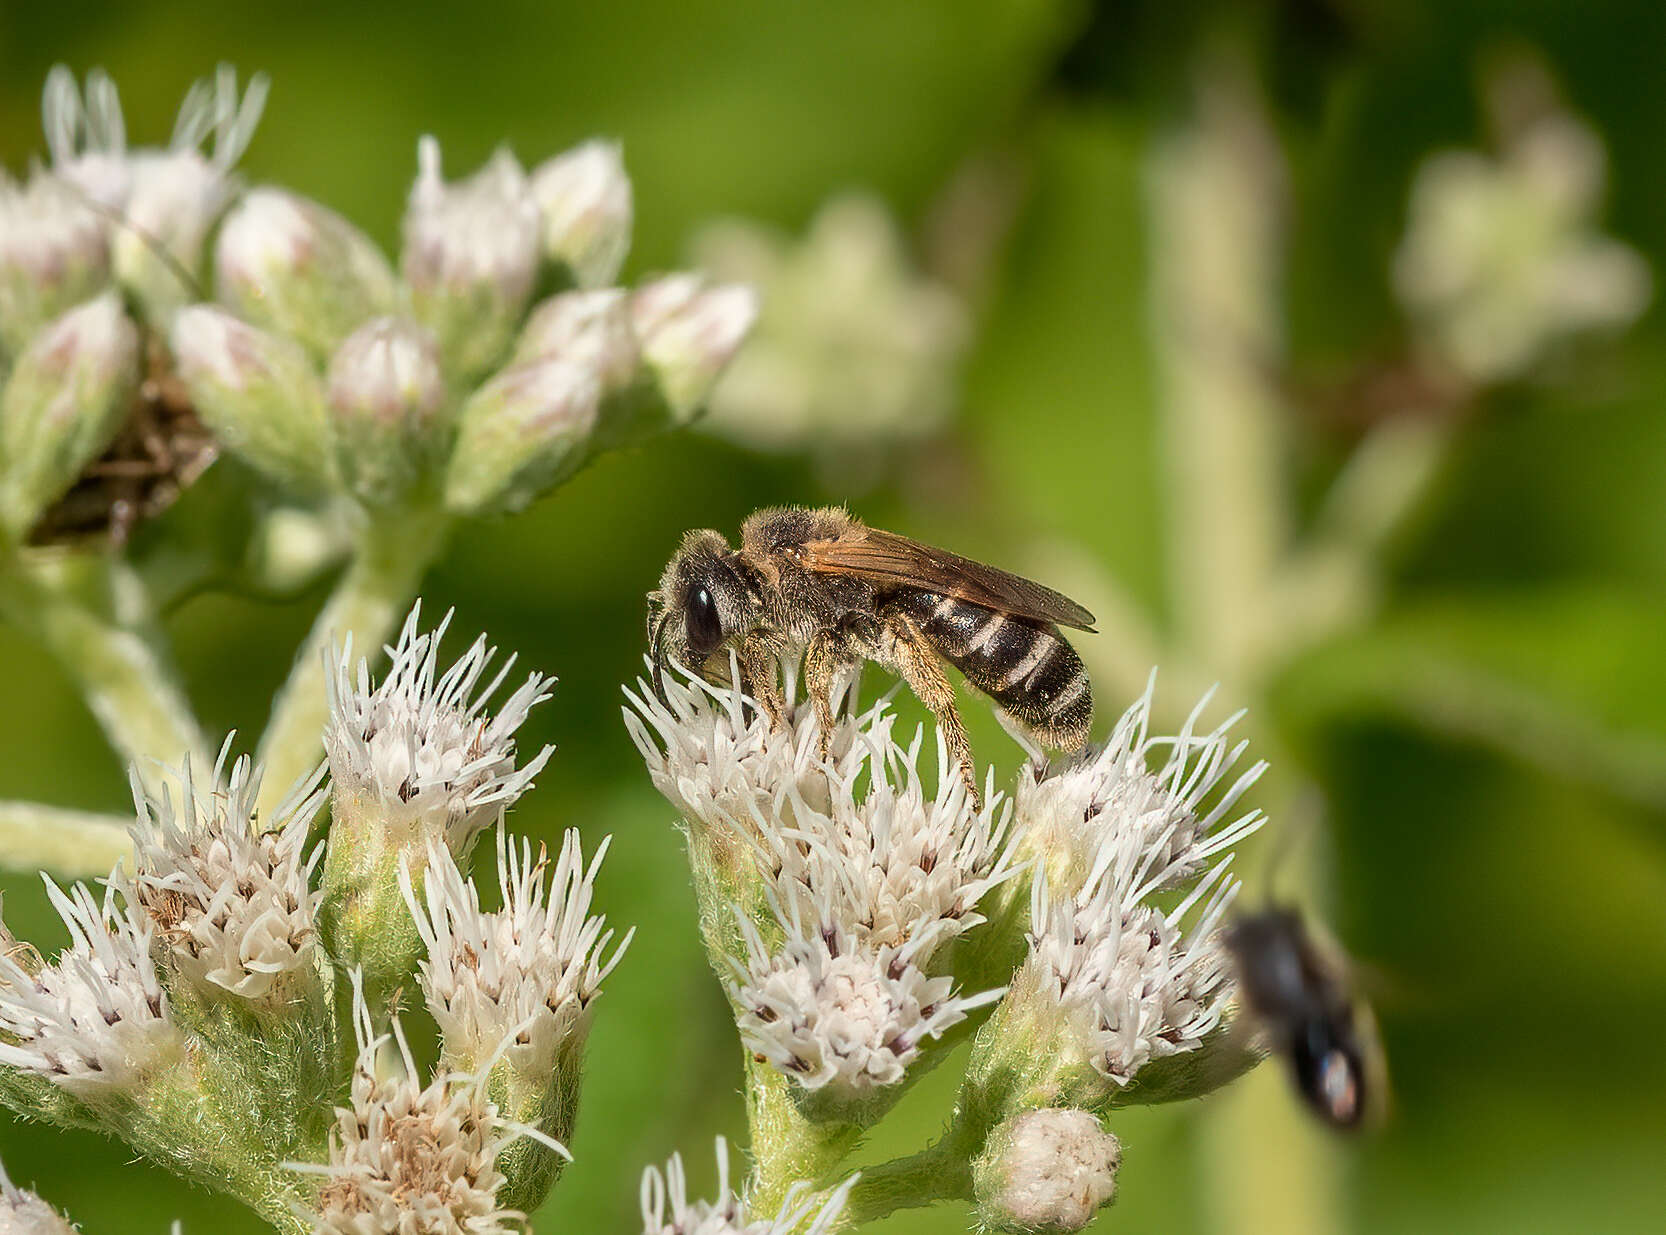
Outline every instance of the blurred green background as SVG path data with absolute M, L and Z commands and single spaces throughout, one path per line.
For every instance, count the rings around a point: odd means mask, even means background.
M 622 138 L 639 216 L 627 277 L 680 264 L 700 222 L 737 213 L 800 231 L 827 196 L 852 186 L 875 190 L 912 228 L 967 159 L 997 150 L 1021 169 L 1022 195 L 982 303 L 952 427 L 901 452 L 875 488 L 843 492 L 829 469 L 687 433 L 599 463 L 518 520 L 467 529 L 426 584 L 425 598 L 562 681 L 524 735 L 560 751 L 511 821 L 529 833 L 616 837 L 598 892 L 611 921 L 639 931 L 599 1006 L 572 1166 L 537 1220 L 542 1231 L 634 1232 L 639 1170 L 681 1148 L 700 1187 L 711 1183 L 710 1136 L 744 1140 L 734 1028 L 698 949 L 681 845 L 618 720 L 619 687 L 639 666 L 641 599 L 686 527 L 732 529 L 759 504 L 851 500 L 868 520 L 1010 565 L 1034 542 L 1074 545 L 1161 615 L 1165 587 L 1143 180 L 1149 141 L 1175 118 L 1199 42 L 1227 26 L 1249 47 L 1292 168 L 1288 309 L 1292 365 L 1319 373 L 1375 351 L 1395 330 L 1387 273 L 1415 166 L 1434 149 L 1483 142 L 1476 65 L 1500 42 L 1536 46 L 1611 156 L 1607 229 L 1666 271 L 1666 7 L 1650 2 L 1302 0 L 1247 7 L 972 0 L 913 3 L 356 4 L 0 4 L 0 159 L 15 172 L 40 150 L 39 92 L 50 65 L 105 66 L 119 84 L 132 137 L 164 137 L 185 85 L 223 59 L 272 75 L 272 100 L 242 172 L 320 198 L 394 248 L 419 134 L 436 133 L 456 175 L 506 141 L 528 164 L 594 133 Z M 1513 389 L 1474 408 L 1436 498 L 1396 549 L 1388 603 L 1369 627 L 1297 661 L 1258 700 L 1288 773 L 1324 790 L 1333 931 L 1385 982 L 1377 1007 L 1395 1078 L 1394 1114 L 1382 1132 L 1338 1150 L 1347 1228 L 1363 1232 L 1659 1230 L 1666 1207 L 1666 800 L 1666 335 L 1654 311 L 1576 381 Z M 139 1164 L 97 1137 L 32 1130 L 7 1119 L 0 1136 L 5 1166 L 94 1232 L 253 1231 L 242 1210 Z M 55 667 L 13 631 L 0 630 L 0 795 L 119 811 L 127 789 L 92 720 Z M 170 615 L 188 682 L 208 729 L 255 732 L 323 593 L 275 606 L 208 592 Z M 1120 1199 L 1094 1229 L 1209 1230 L 1200 1129 L 1207 1105 L 1128 1115 Z M 952 1093 L 952 1066 L 929 1078 L 878 1135 L 872 1157 L 912 1149 L 934 1132 Z M 6 878 L 6 915 L 20 935 L 57 942 L 37 882 Z M 1341 447 L 1334 431 L 1305 424 L 1299 470 L 1321 477 Z M 966 1212 L 948 1208 L 892 1218 L 886 1232 L 965 1230 Z M 1013 765 L 1018 754 L 979 710 L 979 752 Z

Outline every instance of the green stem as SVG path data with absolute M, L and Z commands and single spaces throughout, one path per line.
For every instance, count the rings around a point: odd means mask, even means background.
M 132 852 L 127 818 L 68 809 L 21 801 L 0 801 L 0 866 L 13 870 L 46 870 L 62 877 L 84 878 L 108 874 L 116 860 Z
M 912 1155 L 864 1169 L 843 1212 L 851 1224 L 857 1226 L 886 1217 L 899 1209 L 931 1205 L 943 1200 L 973 1200 L 972 1160 L 980 1147 L 958 1122 L 934 1144 Z
M 374 512 L 360 531 L 355 554 L 299 650 L 290 675 L 277 694 L 258 756 L 265 770 L 260 799 L 262 813 L 272 810 L 298 779 L 310 772 L 321 756 L 321 735 L 326 718 L 325 655 L 351 632 L 355 653 L 373 657 L 407 612 L 427 570 L 443 549 L 452 520 L 441 512 L 425 511 Z
M 812 1123 L 799 1111 L 787 1089 L 791 1082 L 768 1065 L 747 1060 L 747 1110 L 754 1169 L 750 1192 L 755 1212 L 776 1213 L 793 1184 L 804 1180 L 818 1189 L 834 1182 L 833 1175 L 861 1138 L 863 1129 L 851 1123 Z
M 151 759 L 176 767 L 187 754 L 197 766 L 212 766 L 212 756 L 158 632 L 151 624 L 147 601 L 135 575 L 116 559 L 90 556 L 28 558 L 0 554 L 0 613 L 44 643 L 72 679 L 122 761 L 138 763 L 142 770 Z

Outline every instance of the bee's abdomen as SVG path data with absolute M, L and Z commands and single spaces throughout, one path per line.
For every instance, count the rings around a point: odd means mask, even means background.
M 1093 712 L 1090 680 L 1079 656 L 1055 626 L 938 594 L 912 591 L 898 596 L 891 603 L 908 614 L 939 653 L 959 670 L 970 684 L 993 699 L 1031 734 L 1049 746 L 1074 749 L 1085 740 Z

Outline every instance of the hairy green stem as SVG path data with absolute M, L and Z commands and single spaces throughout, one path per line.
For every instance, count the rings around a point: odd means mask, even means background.
M 948 1200 L 973 1200 L 972 1160 L 981 1146 L 957 1122 L 940 1140 L 914 1154 L 864 1169 L 851 1194 L 844 1212 L 851 1225 L 857 1226 L 886 1217 L 899 1209 L 925 1206 Z
M 452 521 L 442 512 L 424 510 L 371 514 L 361 530 L 353 558 L 302 644 L 290 674 L 275 697 L 271 716 L 259 747 L 259 758 L 265 769 L 259 804 L 263 814 L 277 805 L 297 780 L 310 772 L 321 756 L 321 734 L 326 717 L 325 655 L 351 633 L 356 654 L 373 657 L 408 610 L 426 572 L 443 549 Z
M 793 1184 L 805 1180 L 818 1189 L 834 1183 L 839 1166 L 858 1144 L 864 1130 L 851 1123 L 812 1123 L 798 1110 L 788 1089 L 792 1083 L 769 1065 L 747 1059 L 747 1112 L 754 1165 L 750 1193 L 754 1210 L 761 1213 L 776 1213 Z
M 19 871 L 47 870 L 62 877 L 85 878 L 108 874 L 116 860 L 132 852 L 127 818 L 20 801 L 0 801 L 0 866 Z
M 149 760 L 175 767 L 187 755 L 199 766 L 212 766 L 212 754 L 199 727 L 159 632 L 154 628 L 141 585 L 129 569 L 115 558 L 84 556 L 29 559 L 0 551 L 0 613 L 43 643 L 63 666 L 123 762 L 138 762 L 143 775 Z

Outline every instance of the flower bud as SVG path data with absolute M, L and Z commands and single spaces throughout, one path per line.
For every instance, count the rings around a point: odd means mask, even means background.
M 460 374 L 471 376 L 487 370 L 503 353 L 532 291 L 539 264 L 541 222 L 538 208 L 521 167 L 507 151 L 501 151 L 470 179 L 447 186 L 441 178 L 440 150 L 432 136 L 419 143 L 419 174 L 411 193 L 404 223 L 403 272 L 417 317 L 432 330 L 447 361 Z
M 347 338 L 331 361 L 327 379 L 330 444 L 336 469 L 346 487 L 366 503 L 385 505 L 398 502 L 433 473 L 444 455 L 446 392 L 438 351 L 430 333 L 416 323 L 397 318 L 380 318 L 365 324 Z
M 392 268 L 370 239 L 345 219 L 317 203 L 279 189 L 265 188 L 250 192 L 227 218 L 215 246 L 217 296 L 252 324 L 297 339 L 321 358 L 328 356 L 359 322 L 392 311 L 398 291 Z
M 1121 1152 L 1120 1142 L 1087 1111 L 1072 1109 L 1029 1110 L 998 1125 L 974 1167 L 974 1184 L 982 1222 L 994 1230 L 1017 1232 L 1076 1232 L 1086 1227 L 1099 1209 L 1113 1201 Z
M 587 446 L 599 414 L 601 387 L 596 375 L 585 367 L 556 358 L 516 365 L 497 375 L 468 400 L 460 415 L 457 439 L 446 479 L 446 505 L 455 512 L 475 515 L 517 510 L 576 471 L 588 456 Z
M 641 359 L 627 292 L 623 288 L 560 293 L 543 301 L 533 310 L 517 342 L 513 358 L 515 363 L 556 358 L 585 368 L 594 373 L 606 394 L 624 390 L 640 371 Z
M 581 288 L 605 287 L 615 279 L 629 248 L 633 218 L 632 190 L 617 143 L 594 139 L 541 164 L 532 175 L 532 191 L 542 216 L 544 256 L 564 265 L 571 271 L 574 283 Z
M 179 371 L 198 413 L 225 446 L 285 488 L 306 492 L 320 491 L 328 485 L 323 388 L 300 344 L 255 329 L 215 306 L 195 305 L 179 313 L 170 336 Z
M 114 293 L 107 293 L 65 314 L 38 334 L 19 359 L 0 397 L 0 456 L 5 462 L 0 478 L 0 522 L 13 536 L 25 536 L 43 510 L 67 491 L 87 465 L 104 451 L 125 419 L 139 377 L 137 332 Z
M 48 176 L 37 174 L 25 188 L 14 188 L 0 179 L 0 350 L 19 354 L 34 334 L 55 317 L 98 292 L 108 280 L 108 254 L 103 221 L 70 190 Z
M 685 423 L 702 407 L 715 382 L 749 332 L 757 316 L 757 296 L 751 288 L 741 285 L 708 286 L 699 275 L 677 274 L 656 280 L 641 287 L 633 297 L 632 311 L 643 354 L 676 418 Z
M 117 279 L 137 299 L 147 320 L 165 329 L 176 311 L 201 296 L 195 283 L 201 278 L 208 232 L 232 199 L 233 182 L 226 172 L 192 148 L 149 154 L 132 158 L 132 187 L 125 207 L 125 224 L 112 228 L 112 263 Z

